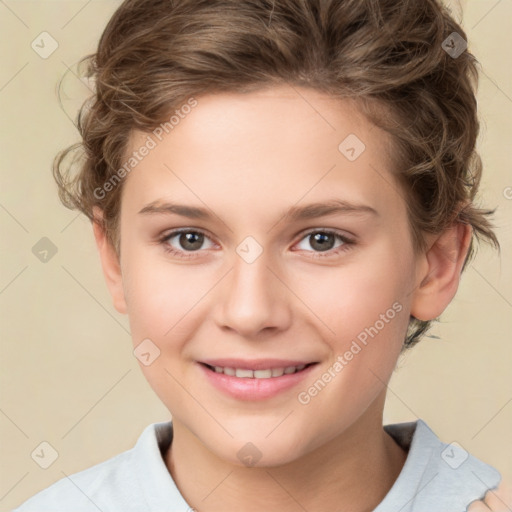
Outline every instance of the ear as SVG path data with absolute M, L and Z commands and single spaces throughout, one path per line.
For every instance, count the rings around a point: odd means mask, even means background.
M 120 262 L 115 250 L 107 237 L 101 221 L 103 217 L 102 212 L 98 207 L 93 207 L 93 213 L 94 217 L 93 224 L 93 231 L 101 262 L 102 268 L 106 283 L 112 297 L 114 307 L 119 313 L 126 314 L 127 308 L 125 300 Z
M 414 291 L 410 314 L 416 318 L 425 321 L 437 318 L 447 307 L 455 295 L 459 285 L 462 268 L 471 242 L 472 230 L 470 225 L 457 222 L 441 234 L 431 238 L 428 242 L 429 249 L 423 254 L 418 262 L 416 286 Z

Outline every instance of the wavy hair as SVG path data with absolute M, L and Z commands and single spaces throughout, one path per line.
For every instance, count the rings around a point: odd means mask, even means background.
M 101 222 L 112 245 L 120 255 L 119 217 L 123 180 L 107 194 L 94 193 L 119 172 L 132 129 L 149 132 L 169 119 L 169 115 L 193 97 L 216 92 L 248 92 L 281 84 L 313 88 L 337 98 L 353 98 L 368 119 L 392 135 L 396 177 L 407 200 L 409 222 L 415 250 L 425 250 L 425 233 L 440 233 L 455 221 L 471 225 L 473 234 L 463 270 L 474 252 L 474 239 L 483 239 L 500 249 L 489 218 L 495 211 L 478 208 L 475 202 L 482 171 L 482 162 L 475 149 L 479 128 L 477 112 L 478 61 L 467 49 L 457 56 L 448 54 L 445 40 L 457 32 L 459 42 L 468 38 L 446 7 L 434 0 L 124 0 L 109 21 L 101 37 L 96 52 L 83 58 L 79 67 L 95 86 L 94 94 L 80 109 L 77 125 L 82 141 L 61 151 L 55 158 L 53 172 L 64 206 L 82 211 L 92 221 Z M 431 323 L 411 317 L 403 349 L 413 346 L 427 331 Z M 95 205 L 104 212 L 101 221 L 92 216 Z

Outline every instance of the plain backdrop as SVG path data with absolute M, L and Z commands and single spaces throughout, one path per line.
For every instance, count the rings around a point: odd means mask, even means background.
M 106 23 L 120 2 L 111 0 L 52 1 L 0 0 L 1 62 L 0 66 L 1 158 L 0 228 L 1 236 L 0 312 L 1 316 L 0 438 L 2 445 L 0 495 L 0 511 L 7 511 L 60 478 L 91 466 L 132 447 L 145 426 L 171 417 L 144 379 L 132 351 L 127 318 L 114 310 L 104 282 L 89 220 L 60 205 L 51 173 L 51 163 L 56 152 L 79 139 L 73 123 L 78 106 L 90 91 L 70 71 L 65 81 L 63 110 L 56 99 L 56 83 L 84 55 L 93 52 Z M 385 424 L 423 418 L 444 442 L 457 442 L 466 450 L 499 469 L 508 479 L 512 478 L 512 262 L 512 176 L 511 171 L 512 95 L 512 67 L 509 62 L 512 45 L 512 2 L 505 0 L 469 0 L 448 4 L 468 35 L 470 49 L 483 64 L 478 97 L 482 126 L 478 145 L 485 167 L 481 193 L 482 204 L 496 209 L 497 233 L 502 246 L 501 256 L 484 246 L 464 274 L 458 295 L 432 331 L 439 339 L 427 338 L 401 359 L 389 386 Z M 45 37 L 47 52 L 51 41 L 43 32 L 49 33 L 59 46 L 45 59 L 31 45 Z M 58 457 L 47 470 L 37 464 L 37 453 L 52 451 L 43 442 L 50 443 Z M 41 247 L 47 250 L 46 261 L 41 261 Z

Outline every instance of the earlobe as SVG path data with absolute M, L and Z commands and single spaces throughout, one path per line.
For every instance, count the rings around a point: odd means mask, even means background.
M 103 272 L 107 286 L 112 297 L 114 307 L 120 313 L 125 314 L 127 313 L 120 262 L 115 250 L 107 237 L 101 221 L 102 217 L 102 212 L 98 207 L 93 208 L 94 219 L 92 223 L 94 236 L 99 254 Z
M 411 308 L 411 315 L 420 320 L 428 321 L 437 318 L 447 307 L 455 295 L 460 281 L 460 276 L 471 240 L 472 230 L 470 225 L 457 222 L 449 228 L 429 242 L 429 248 L 421 257 L 419 262 L 416 283 Z

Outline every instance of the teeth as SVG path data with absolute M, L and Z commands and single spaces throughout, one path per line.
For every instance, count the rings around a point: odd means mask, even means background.
M 217 373 L 223 373 L 229 376 L 235 376 L 239 378 L 247 378 L 266 379 L 276 377 L 280 377 L 284 374 L 292 374 L 302 370 L 306 367 L 305 363 L 301 365 L 269 369 L 257 370 L 252 370 L 215 366 L 211 368 Z
M 272 377 L 279 377 L 283 375 L 284 373 L 284 368 L 275 368 L 271 370 L 271 373 Z
M 271 378 L 272 376 L 272 370 L 268 369 L 266 370 L 256 370 L 252 373 L 254 373 L 254 378 Z
M 241 378 L 253 378 L 254 374 L 255 373 L 251 370 L 241 369 L 236 369 L 235 372 L 235 376 Z

